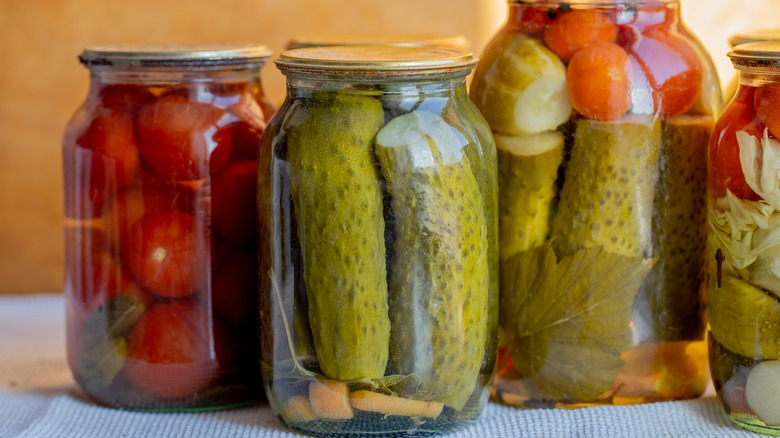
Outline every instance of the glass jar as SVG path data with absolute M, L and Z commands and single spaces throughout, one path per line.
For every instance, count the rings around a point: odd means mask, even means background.
M 84 50 L 79 59 L 90 71 L 89 95 L 68 124 L 64 137 L 65 243 L 68 360 L 76 381 L 96 402 L 116 408 L 163 411 L 209 410 L 246 404 L 262 396 L 258 365 L 256 192 L 257 158 L 260 136 L 272 112 L 263 95 L 259 70 L 271 54 L 265 46 L 206 46 L 100 47 Z
M 751 32 L 736 34 L 731 37 L 728 42 L 732 49 L 738 45 L 754 42 L 765 41 L 780 41 L 780 29 L 764 29 Z M 738 74 L 735 74 L 730 81 L 726 84 L 723 95 L 724 97 L 724 102 L 727 103 L 735 96 L 739 83 L 739 79 Z
M 260 242 L 261 310 L 261 362 L 266 393 L 273 409 L 289 427 L 318 435 L 439 433 L 475 422 L 487 399 L 495 362 L 497 319 L 496 176 L 494 144 L 487 124 L 468 98 L 464 79 L 477 61 L 470 53 L 446 49 L 388 46 L 356 46 L 287 50 L 275 61 L 288 83 L 286 100 L 265 131 L 259 162 Z
M 488 45 L 474 75 L 470 96 L 491 125 L 498 151 L 500 304 L 500 349 L 493 395 L 496 400 L 518 407 L 573 407 L 597 404 L 628 404 L 695 397 L 703 393 L 707 384 L 702 290 L 705 238 L 706 145 L 721 104 L 720 85 L 709 57 L 680 21 L 679 2 L 638 0 L 629 2 L 599 1 L 509 1 L 509 19 Z
M 707 250 L 710 366 L 715 387 L 729 417 L 735 423 L 750 430 L 780 436 L 780 377 L 780 273 L 777 255 L 773 253 L 778 247 L 776 235 L 780 228 L 780 196 L 776 155 L 780 148 L 780 110 L 780 42 L 754 42 L 737 46 L 728 54 L 739 73 L 739 85 L 734 99 L 730 102 L 717 122 L 709 147 L 708 164 L 709 179 L 707 204 L 708 230 Z

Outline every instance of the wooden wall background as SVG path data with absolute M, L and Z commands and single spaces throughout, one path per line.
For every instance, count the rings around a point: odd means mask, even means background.
M 267 44 L 277 53 L 296 35 L 335 32 L 428 32 L 465 35 L 472 43 L 472 50 L 478 53 L 505 16 L 505 0 L 214 0 L 206 3 L 176 0 L 0 0 L 0 293 L 59 292 L 62 287 L 62 207 L 61 136 L 70 116 L 85 98 L 88 82 L 88 73 L 75 58 L 85 46 L 100 44 L 159 42 L 211 42 L 254 41 Z M 772 0 L 753 0 L 741 3 L 724 0 L 682 0 L 684 19 L 709 48 L 724 79 L 731 77 L 730 64 L 724 55 L 728 48 L 725 41 L 734 33 L 753 28 L 779 27 L 777 2 Z M 270 64 L 264 71 L 265 90 L 274 102 L 280 101 L 284 92 L 284 78 Z

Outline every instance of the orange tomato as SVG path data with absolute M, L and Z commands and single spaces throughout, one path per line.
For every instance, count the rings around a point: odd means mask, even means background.
M 702 67 L 696 54 L 687 41 L 667 28 L 654 26 L 644 30 L 641 37 L 633 50 L 632 55 L 636 56 L 641 67 L 645 72 L 653 88 L 655 110 L 668 117 L 685 113 L 695 104 L 699 97 L 702 85 Z
M 618 117 L 627 112 L 631 104 L 629 89 L 629 76 L 630 62 L 628 54 L 618 45 L 606 42 L 590 44 L 579 51 L 572 57 L 567 70 L 567 77 L 569 94 L 573 107 L 585 117 L 598 120 L 610 120 Z
M 545 44 L 565 61 L 569 60 L 578 50 L 590 44 L 602 42 L 613 42 L 617 34 L 617 28 L 607 15 L 597 11 L 576 9 L 560 15 L 546 28 L 544 35 Z
M 772 135 L 776 137 L 780 137 L 780 83 L 770 83 L 761 86 L 755 90 L 754 103 L 755 112 L 761 122 L 766 125 Z

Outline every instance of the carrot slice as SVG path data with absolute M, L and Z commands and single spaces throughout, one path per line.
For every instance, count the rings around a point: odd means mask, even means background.
M 346 383 L 333 381 L 323 382 L 315 381 L 310 383 L 309 388 L 309 397 L 312 410 L 314 414 L 317 418 L 338 420 L 351 419 L 354 415 L 350 404 L 348 387 Z
M 364 411 L 374 412 L 389 415 L 402 415 L 400 416 L 435 418 L 441 414 L 443 407 L 443 403 L 435 401 L 414 400 L 400 397 L 387 395 L 364 390 L 360 390 L 349 394 L 349 396 L 352 407 Z
M 312 421 L 316 419 L 309 400 L 304 396 L 294 396 L 286 401 L 282 409 L 282 414 L 283 418 L 289 421 L 302 422 Z

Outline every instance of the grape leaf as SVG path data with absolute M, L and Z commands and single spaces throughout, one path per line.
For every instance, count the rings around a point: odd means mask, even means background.
M 623 363 L 620 355 L 632 346 L 632 304 L 641 284 L 654 263 L 651 259 L 632 258 L 607 252 L 599 248 L 586 248 L 558 261 L 552 246 L 548 244 L 520 253 L 507 259 L 500 274 L 502 286 L 501 303 L 501 325 L 512 338 L 514 365 L 523 376 L 523 383 L 533 397 L 573 402 L 593 401 L 601 394 L 610 389 Z
M 110 298 L 90 315 L 84 323 L 79 342 L 79 373 L 81 377 L 89 386 L 99 389 L 104 387 L 111 383 L 123 366 L 127 351 L 126 343 L 124 337 L 128 334 L 143 312 L 145 307 L 138 298 L 129 295 L 121 294 Z

